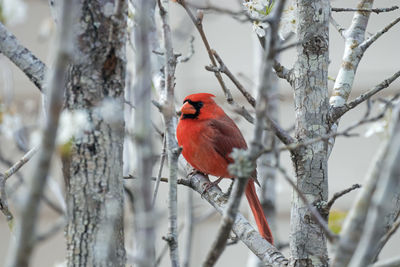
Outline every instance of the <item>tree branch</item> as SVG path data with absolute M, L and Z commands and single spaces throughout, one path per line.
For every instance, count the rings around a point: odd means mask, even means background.
M 346 29 L 341 26 L 332 16 L 331 14 L 330 18 L 330 22 L 338 32 L 344 39 L 346 38 L 344 34 L 344 33 Z
M 8 58 L 21 70 L 25 73 L 25 74 L 36 86 L 41 92 L 43 92 L 45 77 L 45 75 L 48 71 L 46 65 L 26 48 L 20 44 L 16 37 L 6 29 L 6 28 L 0 21 L 0 52 L 4 54 Z
M 292 76 L 292 70 L 286 68 L 282 65 L 276 60 L 275 59 L 273 66 L 274 69 L 278 77 L 284 79 L 291 84 L 292 84 L 293 81 Z
M 334 12 L 373 12 L 377 14 L 384 12 L 390 12 L 398 9 L 400 7 L 396 6 L 391 6 L 393 7 L 385 8 L 374 8 L 370 9 L 366 8 L 337 8 L 333 7 L 330 9 Z
M 364 52 L 368 49 L 371 44 L 373 43 L 380 37 L 385 33 L 387 32 L 395 25 L 399 22 L 400 22 L 400 17 L 398 17 L 389 24 L 384 28 L 380 31 L 376 33 L 372 36 L 370 37 L 362 43 L 360 45 L 360 49 Z
M 263 238 L 259 234 L 240 213 L 237 213 L 235 221 L 232 227 L 233 231 L 239 238 L 253 253 L 257 255 L 264 264 L 271 264 L 279 266 L 285 266 L 288 264 L 288 260 L 273 246 Z M 203 198 L 209 202 L 221 215 L 227 206 L 227 198 L 217 187 L 213 187 L 203 194 L 204 187 L 209 181 L 206 177 L 200 174 L 195 174 L 188 179 L 190 187 L 203 196 Z
M 228 68 L 224 63 L 221 58 L 215 50 L 211 50 L 211 51 L 220 65 L 218 69 L 219 69 L 219 71 L 227 75 L 246 99 L 254 108 L 256 104 L 256 101 L 253 96 L 249 93 L 239 81 L 231 72 Z
M 326 204 L 326 212 L 328 215 L 331 208 L 337 199 L 338 199 L 344 195 L 356 189 L 361 188 L 361 185 L 359 184 L 355 184 L 348 188 L 334 194 L 330 201 Z
M 158 4 L 162 23 L 164 46 L 165 53 L 164 70 L 165 86 L 161 89 L 162 109 L 162 114 L 164 119 L 166 130 L 165 129 L 166 135 L 165 135 L 168 154 L 169 168 L 169 177 L 170 181 L 169 185 L 168 202 L 168 208 L 169 214 L 168 218 L 169 222 L 169 232 L 167 238 L 170 249 L 170 258 L 172 267 L 178 267 L 180 263 L 178 249 L 178 221 L 177 194 L 177 186 L 178 160 L 181 150 L 176 140 L 175 133 L 176 125 L 177 121 L 176 118 L 174 101 L 175 99 L 174 93 L 175 81 L 175 70 L 177 62 L 177 58 L 174 54 L 172 40 L 172 36 L 169 21 L 168 0 L 163 0 L 163 4 L 158 0 Z
M 375 86 L 375 87 L 364 93 L 352 101 L 343 105 L 344 106 L 333 107 L 331 110 L 330 115 L 330 119 L 332 123 L 335 122 L 342 116 L 347 112 L 352 109 L 359 105 L 361 103 L 369 99 L 374 95 L 382 90 L 386 88 L 400 76 L 400 71 L 398 71 L 390 77 L 379 84 Z

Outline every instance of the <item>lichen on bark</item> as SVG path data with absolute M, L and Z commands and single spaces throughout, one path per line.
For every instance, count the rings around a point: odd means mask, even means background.
M 123 109 L 125 80 L 125 53 L 127 6 L 126 1 L 116 1 L 112 2 L 79 0 L 80 9 L 79 20 L 76 25 L 78 33 L 75 42 L 75 64 L 69 70 L 66 88 L 66 100 L 65 105 L 68 110 L 81 110 L 86 111 L 89 119 L 90 130 L 85 130 L 82 135 L 73 137 L 70 153 L 64 160 L 64 173 L 67 186 L 67 196 L 68 224 L 66 233 L 68 266 L 125 266 L 125 258 L 123 220 L 122 152 L 124 133 Z

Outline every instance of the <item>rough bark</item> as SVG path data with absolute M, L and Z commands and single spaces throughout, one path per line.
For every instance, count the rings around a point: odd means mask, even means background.
M 75 47 L 76 63 L 69 68 L 65 105 L 68 110 L 83 110 L 87 113 L 91 129 L 87 130 L 80 136 L 75 136 L 71 141 L 71 148 L 69 152 L 69 160 L 64 160 L 64 170 L 67 186 L 67 209 L 68 213 L 67 242 L 67 252 L 68 266 L 125 266 L 125 258 L 123 220 L 122 152 L 124 132 L 124 124 L 123 111 L 125 79 L 125 52 L 127 5 L 127 1 L 118 1 L 112 2 L 79 0 L 79 18 L 76 26 L 78 35 L 75 40 Z
M 27 76 L 37 87 L 41 91 L 43 91 L 44 83 L 44 77 L 47 72 L 47 68 L 43 62 L 34 55 L 18 41 L 14 35 L 8 31 L 4 25 L 0 22 L 0 52 L 10 59 L 16 66 L 24 72 Z
M 303 42 L 297 49 L 297 60 L 293 70 L 294 79 L 293 83 L 295 98 L 296 122 L 295 128 L 297 141 L 303 142 L 327 133 L 328 96 L 327 79 L 327 73 L 329 61 L 328 51 L 329 37 L 328 27 L 329 23 L 330 6 L 328 0 L 314 1 L 297 0 L 297 27 L 298 39 Z M 291 262 L 292 266 L 327 266 L 327 255 L 326 238 L 321 228 L 311 217 L 310 212 L 297 193 L 293 191 L 293 196 L 291 212 L 291 229 L 290 250 L 292 258 Z M 298 189 L 304 194 L 308 201 L 317 207 L 327 200 L 328 195 L 327 164 L 327 146 L 325 142 L 317 142 L 308 146 L 300 148 L 292 153 L 292 160 L 294 165 Z

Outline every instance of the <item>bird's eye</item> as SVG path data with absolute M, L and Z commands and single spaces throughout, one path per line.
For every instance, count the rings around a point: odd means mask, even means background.
M 203 107 L 203 102 L 199 101 L 201 102 L 197 102 L 197 104 L 199 108 Z

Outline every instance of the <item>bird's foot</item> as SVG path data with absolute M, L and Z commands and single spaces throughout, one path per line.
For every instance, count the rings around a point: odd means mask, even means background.
M 201 196 L 202 198 L 204 194 L 210 189 L 214 186 L 217 186 L 219 183 L 223 178 L 224 177 L 219 177 L 218 179 L 212 182 L 211 181 L 207 182 L 204 184 L 203 185 L 203 192 L 202 192 Z

